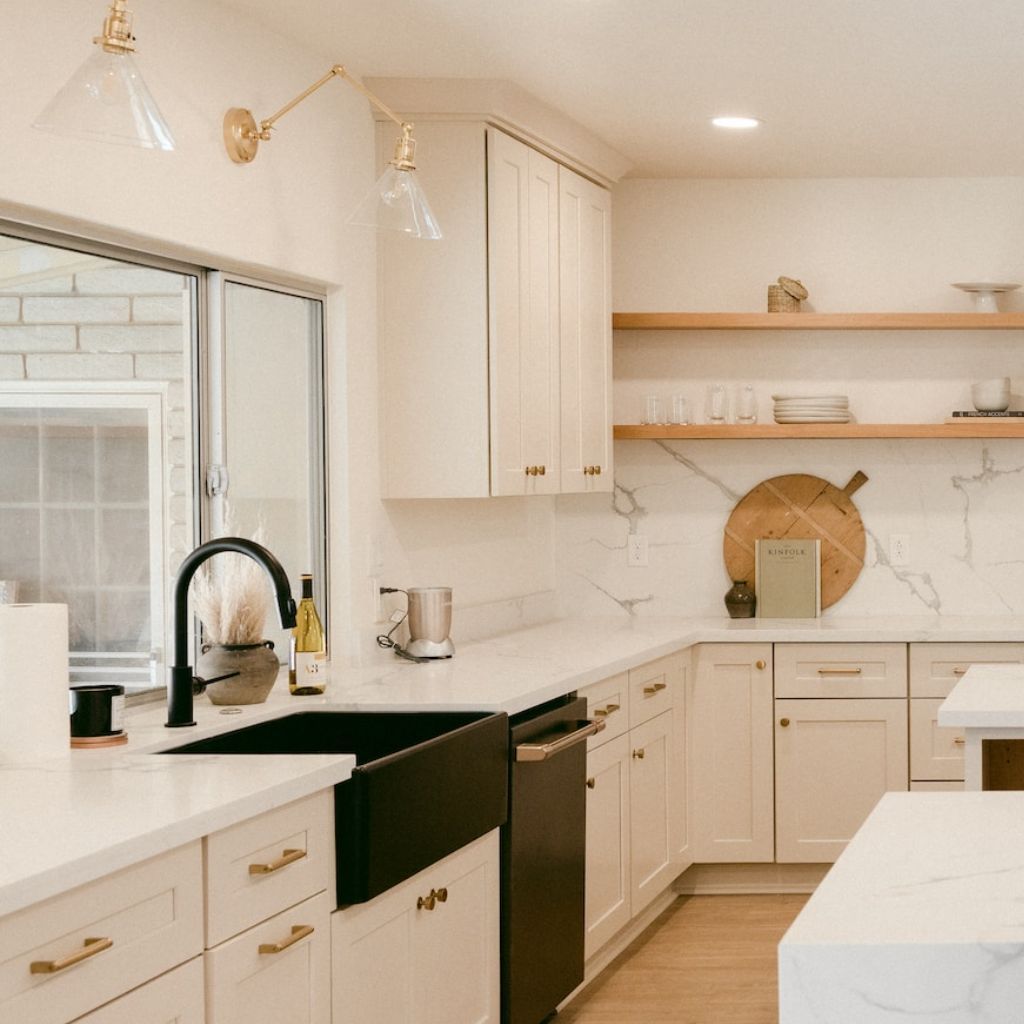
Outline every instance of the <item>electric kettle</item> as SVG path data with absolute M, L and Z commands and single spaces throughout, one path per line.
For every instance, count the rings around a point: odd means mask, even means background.
M 409 656 L 421 658 L 451 658 L 456 648 L 449 636 L 452 612 L 452 589 L 444 587 L 408 588 L 408 619 L 409 641 L 404 650 Z

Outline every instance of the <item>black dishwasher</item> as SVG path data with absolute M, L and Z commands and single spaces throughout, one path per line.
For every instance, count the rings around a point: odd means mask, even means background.
M 521 713 L 510 720 L 509 816 L 501 834 L 501 862 L 502 1024 L 539 1024 L 552 1014 L 559 1003 L 582 982 L 584 965 L 585 823 L 586 738 L 603 728 L 603 724 L 586 721 L 586 699 L 569 696 Z

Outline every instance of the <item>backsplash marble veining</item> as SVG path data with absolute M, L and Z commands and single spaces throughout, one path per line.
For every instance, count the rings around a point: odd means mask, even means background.
M 870 478 L 854 497 L 867 533 L 865 567 L 851 590 L 824 615 L 1024 614 L 1024 446 L 1015 440 L 782 441 L 634 441 L 617 443 L 614 494 L 561 496 L 557 510 L 559 581 L 563 613 L 708 616 L 725 614 L 722 598 L 729 585 L 722 554 L 723 529 L 731 509 L 745 493 L 763 479 L 789 473 L 812 473 L 842 488 L 858 469 Z M 647 536 L 650 565 L 640 568 L 627 567 L 626 542 L 629 533 Z M 890 534 L 909 536 L 909 565 L 893 566 L 888 555 Z

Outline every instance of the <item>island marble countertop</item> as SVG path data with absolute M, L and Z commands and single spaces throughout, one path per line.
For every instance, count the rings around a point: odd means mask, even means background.
M 934 1024 L 1020 1024 L 1024 999 L 1024 792 L 891 793 L 884 796 L 811 897 L 779 945 L 780 1024 L 888 1024 L 925 1020 Z
M 938 710 L 938 722 L 940 726 L 967 728 L 995 728 L 1018 729 L 1024 727 L 1024 666 L 1007 664 L 1002 665 L 974 665 L 956 685 Z
M 0 916 L 348 778 L 355 761 L 349 755 L 266 756 L 158 755 L 158 750 L 297 710 L 475 710 L 515 713 L 698 642 L 903 642 L 1024 641 L 1024 618 L 954 618 L 924 617 L 850 618 L 831 616 L 810 620 L 659 619 L 639 617 L 561 620 L 460 646 L 454 659 L 424 664 L 405 663 L 386 651 L 361 668 L 333 667 L 323 697 L 290 697 L 281 679 L 267 701 L 226 715 L 203 697 L 196 701 L 197 728 L 166 730 L 164 704 L 131 709 L 125 721 L 130 744 L 114 750 L 78 750 L 56 759 L 17 763 L 0 760 Z

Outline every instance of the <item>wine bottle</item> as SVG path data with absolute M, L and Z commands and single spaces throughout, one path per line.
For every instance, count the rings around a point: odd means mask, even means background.
M 312 576 L 304 573 L 301 577 L 301 597 L 296 616 L 296 625 L 293 630 L 290 645 L 289 672 L 289 692 L 293 695 L 315 695 L 324 693 L 326 685 L 325 652 L 324 631 L 313 600 L 312 591 Z

